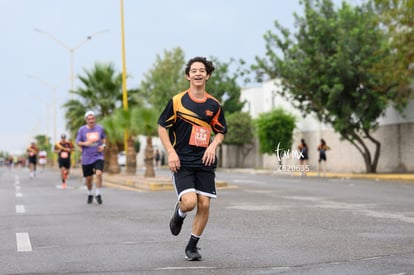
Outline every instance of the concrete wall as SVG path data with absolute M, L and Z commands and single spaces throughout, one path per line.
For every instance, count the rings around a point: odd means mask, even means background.
M 310 149 L 309 156 L 309 163 L 311 171 L 318 171 L 318 157 L 317 147 L 322 137 L 332 149 L 327 152 L 327 170 L 335 172 L 366 172 L 364 160 L 357 148 L 347 141 L 341 140 L 340 136 L 328 125 L 322 124 L 313 116 L 302 117 L 301 113 L 289 102 L 278 94 L 278 81 L 269 81 L 260 86 L 242 89 L 241 100 L 247 101 L 244 111 L 249 112 L 253 118 L 257 118 L 260 113 L 270 111 L 274 108 L 280 107 L 297 117 L 297 128 L 294 134 L 294 144 L 291 150 L 295 150 L 301 138 L 305 139 Z M 381 149 L 377 172 L 414 172 L 414 101 L 410 101 L 402 115 L 390 106 L 386 111 L 385 115 L 378 120 L 380 128 L 372 134 L 375 138 L 381 142 Z M 275 156 L 259 154 L 257 143 L 245 161 L 244 168 L 264 168 L 273 169 L 279 164 Z M 223 168 L 236 168 L 240 154 L 235 146 L 223 146 Z M 299 164 L 297 159 L 292 158 L 284 161 L 287 165 Z M 367 144 L 373 154 L 374 146 L 367 140 Z
M 352 144 L 345 140 L 341 140 L 339 135 L 329 128 L 321 131 L 296 131 L 294 134 L 294 145 L 290 151 L 296 150 L 302 138 L 306 139 L 309 149 L 309 158 L 308 162 L 311 171 L 317 171 L 319 155 L 317 147 L 322 137 L 332 149 L 327 152 L 327 171 L 336 172 L 366 172 L 364 159 L 359 151 Z M 402 124 L 385 125 L 380 127 L 377 131 L 373 133 L 374 138 L 378 139 L 381 143 L 380 159 L 377 168 L 377 172 L 414 172 L 414 123 L 404 123 Z M 276 155 L 263 155 L 258 152 L 257 144 L 246 158 L 243 167 L 237 167 L 237 159 L 241 157 L 235 146 L 223 146 L 223 167 L 228 168 L 257 168 L 276 169 L 278 162 Z M 296 158 L 292 157 L 283 161 L 283 164 L 290 165 L 300 164 Z M 367 141 L 373 154 L 374 146 Z

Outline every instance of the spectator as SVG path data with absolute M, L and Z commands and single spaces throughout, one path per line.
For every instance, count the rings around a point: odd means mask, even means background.
M 317 149 L 319 152 L 319 157 L 318 164 L 319 162 L 318 169 L 318 176 L 320 176 L 321 170 L 322 168 L 323 172 L 323 176 L 327 175 L 326 174 L 326 164 L 327 160 L 326 151 L 329 150 L 330 150 L 330 148 L 326 143 L 324 139 L 320 139 L 321 143 L 318 145 Z

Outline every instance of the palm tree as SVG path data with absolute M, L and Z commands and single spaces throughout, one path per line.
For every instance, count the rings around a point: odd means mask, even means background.
M 115 113 L 110 116 L 106 117 L 100 122 L 104 128 L 107 136 L 107 149 L 104 154 L 105 164 L 106 170 L 111 174 L 117 174 L 121 172 L 121 169 L 118 160 L 119 146 L 122 145 L 122 138 L 123 140 L 122 130 L 118 125 L 118 121 L 119 121 Z
M 62 106 L 66 109 L 65 117 L 66 119 L 66 126 L 69 130 L 72 137 L 76 137 L 77 132 L 80 127 L 85 124 L 84 115 L 87 110 L 91 110 L 94 111 L 98 118 L 98 123 L 100 123 L 100 119 L 108 116 L 122 104 L 122 73 L 116 73 L 112 64 L 102 64 L 96 63 L 91 71 L 85 70 L 86 76 L 79 76 L 79 78 L 82 83 L 82 87 L 70 92 L 78 96 L 78 99 L 71 99 Z M 112 149 L 110 149 L 113 144 L 110 142 L 108 145 L 108 154 L 112 154 Z M 107 162 L 105 167 L 112 167 Z M 108 155 L 107 159 L 109 160 L 112 156 Z M 110 141 L 113 139 L 109 138 Z
M 73 133 L 77 132 L 79 127 L 84 124 L 84 113 L 88 110 L 94 111 L 98 118 L 108 116 L 117 108 L 122 104 L 122 73 L 116 73 L 112 64 L 102 64 L 96 63 L 94 67 L 91 71 L 85 70 L 84 69 L 86 76 L 78 76 L 84 86 L 70 92 L 78 96 L 78 99 L 73 99 L 64 104 L 63 106 L 66 110 L 65 117 L 67 121 L 67 128 Z
M 139 132 L 144 134 L 147 138 L 147 143 L 145 149 L 144 157 L 145 167 L 145 172 L 144 177 L 155 177 L 154 162 L 154 153 L 152 143 L 152 136 L 157 135 L 157 130 L 158 126 L 157 122 L 159 114 L 154 108 L 144 107 L 139 108 L 133 109 L 131 118 L 133 123 L 138 126 Z
M 135 143 L 135 139 L 139 132 L 138 126 L 132 118 L 132 113 L 135 113 L 137 108 L 139 108 L 137 104 L 136 106 L 131 108 L 127 111 L 120 109 L 116 110 L 113 114 L 106 119 L 108 122 L 107 128 L 112 130 L 114 136 L 114 140 L 118 145 L 118 149 L 121 150 L 124 146 L 124 130 L 127 129 L 128 131 L 126 158 L 127 158 L 126 169 L 127 174 L 135 175 L 137 170 L 136 153 L 134 143 Z
M 139 106 L 137 105 L 131 109 L 122 112 L 122 121 L 121 125 L 123 126 L 122 128 L 128 130 L 127 135 L 127 142 L 126 159 L 127 161 L 126 166 L 126 170 L 127 174 L 135 175 L 137 170 L 137 166 L 136 157 L 138 152 L 135 151 L 135 147 L 134 145 L 136 138 L 139 133 L 138 125 L 134 122 L 133 118 L 133 114 Z

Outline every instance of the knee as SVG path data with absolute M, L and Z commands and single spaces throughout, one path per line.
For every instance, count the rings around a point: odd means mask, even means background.
M 198 209 L 203 210 L 208 210 L 210 206 L 210 198 L 201 196 L 199 196 L 199 198 L 197 202 L 197 205 Z
M 183 195 L 181 198 L 181 211 L 186 212 L 193 210 L 196 207 L 197 203 L 197 198 L 195 194 L 186 194 L 188 195 Z

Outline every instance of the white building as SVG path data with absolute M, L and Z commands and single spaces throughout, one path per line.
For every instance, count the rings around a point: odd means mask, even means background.
M 260 86 L 242 89 L 241 94 L 241 100 L 247 102 L 243 111 L 249 112 L 253 118 L 257 118 L 260 113 L 270 111 L 274 108 L 280 107 L 297 117 L 297 127 L 294 133 L 294 144 L 292 150 L 295 150 L 301 138 L 305 139 L 309 148 L 309 165 L 313 171 L 317 170 L 319 154 L 316 149 L 322 137 L 332 149 L 327 152 L 327 165 L 328 171 L 341 172 L 366 172 L 364 161 L 362 155 L 353 145 L 346 141 L 341 141 L 340 137 L 331 127 L 320 122 L 314 116 L 308 116 L 303 118 L 301 113 L 291 105 L 292 104 L 278 94 L 278 86 L 276 81 L 267 81 Z M 372 135 L 381 142 L 381 150 L 379 162 L 377 168 L 377 172 L 399 172 L 414 171 L 414 101 L 411 101 L 405 110 L 403 116 L 392 108 L 386 109 L 385 116 L 379 119 L 380 128 Z M 278 163 L 275 156 L 265 155 L 258 154 L 258 146 L 256 146 L 245 161 L 245 167 L 256 168 L 274 168 Z M 223 167 L 231 168 L 235 166 L 235 150 L 230 146 L 224 146 L 223 153 Z M 294 164 L 299 161 L 291 159 L 289 164 Z

